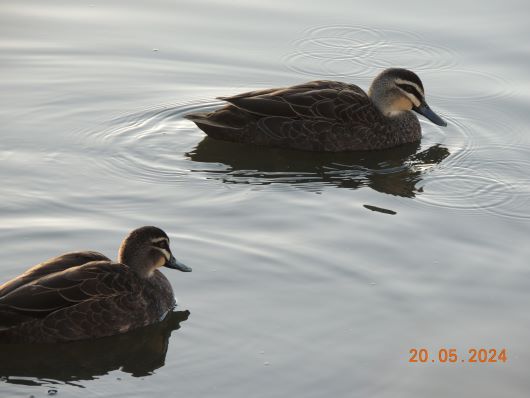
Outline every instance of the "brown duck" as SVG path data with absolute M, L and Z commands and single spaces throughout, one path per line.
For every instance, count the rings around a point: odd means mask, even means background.
M 160 321 L 176 304 L 170 283 L 158 269 L 163 266 L 189 273 L 191 268 L 177 261 L 171 253 L 168 235 L 158 227 L 146 226 L 132 231 L 121 244 L 118 255 L 118 261 L 114 262 L 102 254 L 92 251 L 67 253 L 37 265 L 15 278 L 0 286 L 0 342 L 47 343 L 95 338 L 122 333 Z
M 446 126 L 445 122 L 429 108 L 426 102 L 423 84 L 416 74 L 406 69 L 392 68 L 382 72 L 373 80 L 367 95 L 359 86 L 333 81 L 314 81 L 286 88 L 278 88 L 249 92 L 230 97 L 220 97 L 230 104 L 213 112 L 192 114 L 186 116 L 209 136 L 220 140 L 302 150 L 329 152 L 384 149 L 421 140 L 421 126 L 412 110 L 424 116 L 437 125 Z

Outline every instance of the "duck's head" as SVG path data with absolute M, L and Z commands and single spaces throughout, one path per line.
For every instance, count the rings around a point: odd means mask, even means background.
M 387 116 L 396 116 L 403 112 L 412 110 L 424 116 L 435 124 L 446 127 L 447 123 L 434 112 L 426 103 L 423 85 L 420 79 L 415 73 L 405 69 L 397 68 L 391 68 L 383 71 L 375 78 L 370 87 L 368 94 L 374 103 L 383 114 Z
M 128 266 L 143 277 L 150 277 L 157 268 L 164 267 L 175 269 L 185 272 L 189 272 L 193 269 L 176 260 L 172 254 L 169 245 L 169 238 L 163 230 L 153 226 L 145 226 L 134 230 L 124 239 L 120 247 L 117 261 Z

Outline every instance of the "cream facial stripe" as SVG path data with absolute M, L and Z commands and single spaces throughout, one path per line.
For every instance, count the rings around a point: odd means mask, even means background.
M 397 78 L 395 81 L 398 84 L 405 84 L 410 85 L 417 89 L 419 93 L 423 96 L 424 96 L 424 92 L 422 88 L 418 85 L 415 83 L 408 80 L 405 80 Z
M 168 238 L 163 237 L 157 238 L 156 238 L 150 241 L 153 243 L 157 243 L 165 240 L 166 241 L 169 243 L 169 242 Z

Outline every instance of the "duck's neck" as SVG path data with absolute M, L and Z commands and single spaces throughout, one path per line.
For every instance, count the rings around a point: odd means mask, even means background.
M 156 268 L 156 264 L 152 264 L 152 259 L 148 256 L 137 252 L 125 249 L 126 250 L 120 250 L 118 257 L 118 262 L 126 265 L 133 271 L 142 278 L 150 278 L 153 274 Z

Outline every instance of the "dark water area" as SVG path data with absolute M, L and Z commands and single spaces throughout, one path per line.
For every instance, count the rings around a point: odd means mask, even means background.
M 0 397 L 95 396 L 366 397 L 528 396 L 530 384 L 527 374 L 530 289 L 530 177 L 530 44 L 529 5 L 522 1 L 467 3 L 384 2 L 360 4 L 338 0 L 327 3 L 234 1 L 104 1 L 74 2 L 3 1 L 0 5 L 0 197 L 1 283 L 48 258 L 72 250 L 97 250 L 115 259 L 119 243 L 128 231 L 142 225 L 157 225 L 169 233 L 175 256 L 193 268 L 192 274 L 165 272 L 179 299 L 177 310 L 166 322 L 118 337 L 51 347 L 0 346 Z M 449 123 L 444 129 L 421 118 L 422 142 L 379 152 L 319 154 L 227 143 L 210 139 L 183 115 L 217 108 L 222 103 L 214 98 L 262 88 L 287 86 L 315 79 L 342 80 L 367 89 L 374 76 L 386 67 L 406 67 L 421 76 L 429 105 Z M 426 348 L 435 359 L 440 348 L 457 349 L 458 363 L 409 363 L 411 349 Z M 507 362 L 484 363 L 461 362 L 471 349 L 507 349 Z
M 39 385 L 46 385 L 51 380 L 68 384 L 82 386 L 82 380 L 93 380 L 116 369 L 136 377 L 148 376 L 164 365 L 170 337 L 172 332 L 180 327 L 180 323 L 188 319 L 189 311 L 173 311 L 160 323 L 119 335 L 93 340 L 87 340 L 56 344 L 4 344 L 0 346 L 5 359 L 0 365 L 0 373 L 8 383 L 32 386 Z

